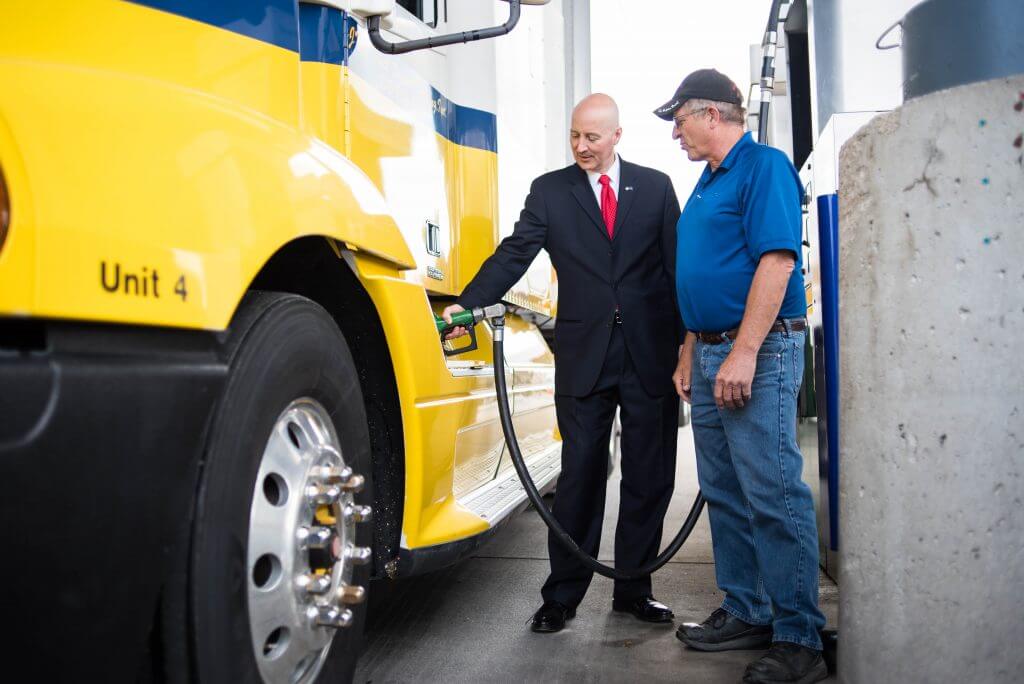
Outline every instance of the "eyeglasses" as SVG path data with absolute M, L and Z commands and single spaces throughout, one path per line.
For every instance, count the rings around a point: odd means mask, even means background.
M 687 118 L 695 115 L 700 112 L 704 111 L 708 109 L 708 107 L 701 107 L 677 118 L 673 117 L 674 124 L 677 128 L 681 128 L 685 122 Z

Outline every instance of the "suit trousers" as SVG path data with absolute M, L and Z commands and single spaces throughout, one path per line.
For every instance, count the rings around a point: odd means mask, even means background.
M 578 397 L 555 394 L 556 412 L 562 440 L 561 469 L 552 511 L 557 520 L 583 551 L 596 558 L 599 551 L 606 495 L 611 431 L 617 406 L 621 408 L 620 506 L 615 536 L 615 567 L 633 570 L 655 559 L 661 544 L 663 520 L 674 488 L 679 399 L 674 393 L 652 397 L 643 388 L 627 348 L 621 328 L 615 324 L 599 378 L 589 395 Z M 542 589 L 543 599 L 575 608 L 582 600 L 594 574 L 581 563 L 550 533 L 548 541 L 551 572 Z M 615 581 L 613 598 L 625 600 L 651 595 L 651 580 L 649 576 L 631 581 Z

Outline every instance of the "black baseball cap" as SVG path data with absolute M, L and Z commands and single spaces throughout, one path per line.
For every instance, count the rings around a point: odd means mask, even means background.
M 686 76 L 679 86 L 670 100 L 654 111 L 655 115 L 667 121 L 671 121 L 675 112 L 689 99 L 702 99 L 738 105 L 742 105 L 743 98 L 739 88 L 725 75 L 714 69 L 700 69 Z

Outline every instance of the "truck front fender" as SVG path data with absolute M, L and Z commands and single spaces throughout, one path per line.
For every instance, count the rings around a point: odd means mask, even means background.
M 380 192 L 361 170 L 337 151 L 302 131 L 296 121 L 283 121 L 224 98 L 165 80 L 109 69 L 88 68 L 52 62 L 0 59 L 0 87 L 17 95 L 0 101 L 0 166 L 17 163 L 18 171 L 7 178 L 13 207 L 10 235 L 0 254 L 0 314 L 20 315 L 223 330 L 253 277 L 281 246 L 301 236 L 323 235 L 407 269 L 415 266 L 413 257 Z

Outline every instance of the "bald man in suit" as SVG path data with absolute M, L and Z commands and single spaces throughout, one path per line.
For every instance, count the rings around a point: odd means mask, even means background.
M 496 302 L 520 279 L 540 249 L 546 249 L 558 274 L 559 297 L 555 336 L 555 403 L 562 440 L 562 468 L 552 511 L 557 520 L 584 551 L 594 557 L 599 549 L 605 500 L 609 438 L 617 407 L 621 411 L 622 441 L 620 505 L 615 540 L 615 566 L 629 570 L 643 566 L 658 554 L 664 516 L 674 487 L 678 402 L 671 380 L 683 334 L 674 291 L 675 229 L 680 210 L 672 184 L 666 174 L 623 161 L 614 150 L 621 136 L 616 103 L 607 95 L 595 94 L 583 99 L 574 109 L 569 139 L 576 163 L 535 179 L 512 235 L 506 238 L 444 315 Z M 549 535 L 550 574 L 542 589 L 543 605 L 534 615 L 531 628 L 536 632 L 558 632 L 574 614 L 594 574 Z M 673 612 L 653 598 L 650 575 L 636 580 L 614 582 L 613 608 L 649 622 L 670 622 Z M 457 327 L 449 336 L 466 334 Z

